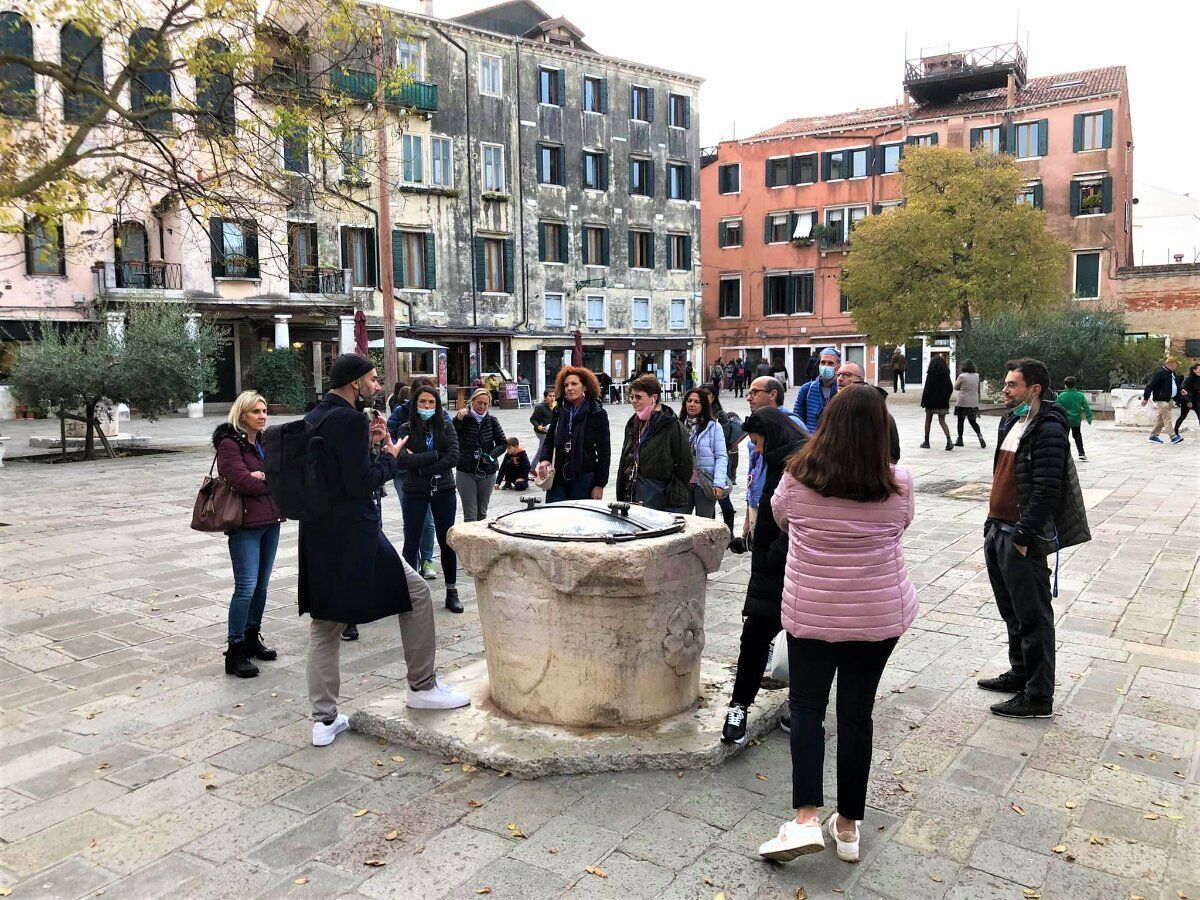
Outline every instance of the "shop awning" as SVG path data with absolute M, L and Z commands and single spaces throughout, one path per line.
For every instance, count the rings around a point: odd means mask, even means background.
M 442 350 L 446 349 L 444 346 L 408 337 L 397 336 L 396 341 L 396 348 L 398 351 L 415 352 L 425 352 L 435 350 Z M 385 341 L 381 338 L 369 342 L 368 347 L 372 349 L 382 349 Z

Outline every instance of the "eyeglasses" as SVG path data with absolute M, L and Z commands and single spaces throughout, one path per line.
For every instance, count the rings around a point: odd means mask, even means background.
M 747 392 L 747 396 L 753 396 L 759 393 L 766 393 L 767 391 L 766 389 L 752 388 Z
M 858 376 L 851 373 L 846 372 L 844 373 L 839 373 L 835 376 L 837 380 L 854 379 L 852 383 L 860 384 L 865 383 L 865 380 Z

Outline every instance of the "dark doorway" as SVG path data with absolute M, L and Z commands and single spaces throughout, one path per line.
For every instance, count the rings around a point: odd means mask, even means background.
M 446 342 L 447 352 L 447 384 L 457 386 L 470 386 L 470 345 L 466 342 Z
M 531 386 L 531 394 L 536 393 L 536 360 L 537 352 L 534 350 L 517 350 L 517 375 L 518 379 L 525 379 Z
M 809 359 L 813 356 L 811 347 L 793 347 L 793 364 L 792 369 L 793 381 L 797 384 L 803 384 L 808 380 L 806 376 Z
M 216 364 L 217 390 L 211 395 L 205 398 L 214 402 L 231 402 L 237 397 L 235 354 L 235 347 L 232 338 L 232 330 L 226 327 L 217 327 L 225 341 L 219 349 Z
M 907 367 L 905 373 L 905 384 L 919 384 L 923 382 L 923 343 L 918 341 L 905 344 L 905 352 L 907 360 Z

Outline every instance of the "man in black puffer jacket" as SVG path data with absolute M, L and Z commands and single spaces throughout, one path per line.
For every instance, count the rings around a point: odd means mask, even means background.
M 1000 422 L 988 516 L 985 525 L 985 559 L 996 602 L 1008 632 L 1010 670 L 997 677 L 981 679 L 978 683 L 983 689 L 1015 693 L 1014 698 L 991 706 L 993 714 L 1015 718 L 1046 718 L 1052 716 L 1055 666 L 1054 621 L 1048 554 L 1063 548 L 1091 540 L 1081 492 L 1068 444 L 1069 423 L 1065 410 L 1054 402 L 1049 390 L 1050 376 L 1045 364 L 1032 358 L 1008 362 L 1003 394 L 1010 413 Z

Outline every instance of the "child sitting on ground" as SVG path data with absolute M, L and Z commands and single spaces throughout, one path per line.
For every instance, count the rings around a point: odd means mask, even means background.
M 508 437 L 507 442 L 507 448 L 504 460 L 498 472 L 496 486 L 502 490 L 513 489 L 517 491 L 524 491 L 528 488 L 531 466 L 530 461 L 526 453 L 520 445 L 519 439 L 515 437 Z

